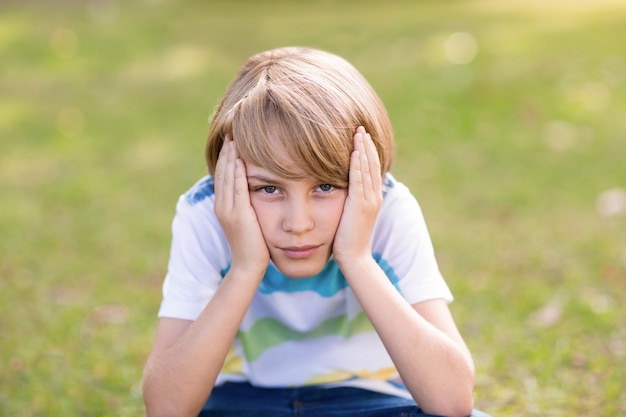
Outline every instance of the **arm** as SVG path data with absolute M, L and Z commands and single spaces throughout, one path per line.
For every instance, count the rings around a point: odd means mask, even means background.
M 413 397 L 426 412 L 452 416 L 470 415 L 473 405 L 472 393 L 474 381 L 474 370 L 471 356 L 456 327 L 444 300 L 430 300 L 410 306 L 393 286 L 371 255 L 371 238 L 374 224 L 382 203 L 380 168 L 376 151 L 369 137 L 361 127 L 355 135 L 355 150 L 351 158 L 349 188 L 343 215 L 335 238 L 333 252 L 338 263 L 361 305 L 379 335 Z
M 407 387 L 422 409 L 431 414 L 454 416 L 466 416 L 470 414 L 473 407 L 474 368 L 470 353 L 458 332 L 445 301 L 439 299 L 426 301 L 410 306 L 391 284 L 377 264 L 373 262 L 369 267 L 366 262 L 361 266 L 350 267 L 346 276 L 366 314 L 376 329 Z
M 215 183 L 215 212 L 224 230 L 232 250 L 232 266 L 212 298 L 196 321 L 163 318 L 159 322 L 153 347 L 145 367 L 143 381 L 143 392 L 148 416 L 196 416 L 210 394 L 228 351 L 269 262 L 269 255 L 253 210 L 250 204 L 245 170 L 242 161 L 238 159 L 232 141 L 226 141 L 216 168 Z

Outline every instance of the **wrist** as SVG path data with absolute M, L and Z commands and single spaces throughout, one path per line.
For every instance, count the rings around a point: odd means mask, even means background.
M 370 253 L 368 255 L 336 258 L 337 263 L 342 273 L 349 282 L 352 277 L 358 277 L 370 273 L 380 267 Z
M 258 284 L 262 279 L 264 275 L 267 268 L 267 264 L 263 265 L 259 264 L 255 265 L 243 265 L 233 262 L 226 276 L 231 280 L 239 280 L 247 282 L 254 282 Z

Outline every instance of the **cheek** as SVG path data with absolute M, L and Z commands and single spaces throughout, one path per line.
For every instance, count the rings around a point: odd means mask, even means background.
M 324 223 L 326 223 L 328 227 L 333 229 L 336 231 L 342 216 L 346 198 L 347 194 L 343 194 L 343 195 L 337 198 L 330 201 L 325 206 L 321 212 L 323 213 L 322 215 L 325 220 Z
M 276 210 L 272 210 L 270 206 L 267 204 L 258 200 L 251 198 L 250 202 L 256 214 L 257 220 L 264 236 L 269 229 L 272 222 L 273 216 L 271 215 L 276 213 Z

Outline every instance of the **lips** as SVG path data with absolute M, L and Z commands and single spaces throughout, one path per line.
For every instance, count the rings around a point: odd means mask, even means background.
M 286 256 L 293 259 L 303 259 L 308 257 L 314 254 L 321 245 L 305 245 L 301 246 L 296 246 L 286 247 L 280 248 Z

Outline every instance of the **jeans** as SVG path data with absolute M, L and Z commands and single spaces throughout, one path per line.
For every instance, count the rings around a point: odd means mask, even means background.
M 247 383 L 234 383 L 230 382 L 215 388 L 198 417 L 346 417 L 428 417 L 433 415 L 424 413 L 413 400 L 378 393 L 356 388 L 343 387 L 333 388 L 324 388 L 317 386 L 311 386 L 295 388 L 260 388 L 254 387 Z M 470 417 L 490 417 L 486 414 L 475 410 Z

